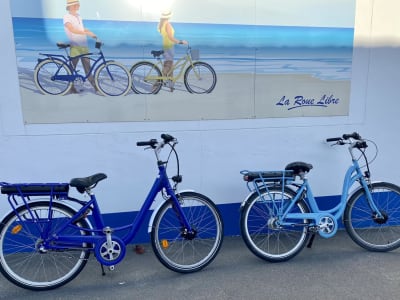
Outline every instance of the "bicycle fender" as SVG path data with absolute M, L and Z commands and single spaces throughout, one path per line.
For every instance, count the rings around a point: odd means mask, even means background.
M 256 190 L 252 190 L 254 191 L 250 191 L 252 192 L 248 194 L 246 198 L 242 201 L 240 208 L 244 207 L 244 206 L 249 199 L 249 198 L 253 196 L 251 195 L 257 194 L 258 196 L 258 192 Z M 296 193 L 296 189 L 293 187 L 289 185 L 286 185 L 285 188 L 287 188 L 291 190 L 292 192 Z
M 152 233 L 151 232 L 153 225 L 154 219 L 157 213 L 160 209 L 161 207 L 164 203 L 164 201 L 161 201 L 161 202 L 154 210 L 150 218 L 148 225 L 148 233 Z M 196 192 L 193 190 L 188 190 L 190 189 L 186 190 L 179 191 L 175 194 L 179 194 L 187 192 Z
M 244 207 L 249 199 L 255 194 L 258 196 L 258 192 L 255 190 L 252 191 L 252 192 L 247 195 L 247 196 L 242 202 L 240 206 L 240 211 Z M 287 185 L 284 187 L 291 191 L 295 194 L 297 193 L 296 187 L 294 187 L 290 185 Z M 305 204 L 310 211 L 310 208 L 307 201 L 304 201 Z M 303 197 L 302 196 L 299 200 L 303 199 Z
M 249 193 L 247 196 L 242 202 L 240 206 L 240 210 L 243 208 L 249 199 L 251 197 L 255 194 L 257 194 L 257 191 L 252 191 L 254 192 Z

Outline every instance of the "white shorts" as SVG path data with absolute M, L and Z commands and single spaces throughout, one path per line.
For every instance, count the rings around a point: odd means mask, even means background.
M 171 48 L 167 50 L 164 49 L 164 54 L 163 54 L 165 62 L 166 61 L 173 61 L 174 57 L 174 47 Z

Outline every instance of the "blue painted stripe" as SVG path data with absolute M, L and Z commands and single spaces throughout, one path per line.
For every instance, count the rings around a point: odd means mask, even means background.
M 223 218 L 224 226 L 224 236 L 240 236 L 240 207 L 241 203 L 232 203 L 230 204 L 223 204 L 217 205 Z M 126 212 L 122 213 L 116 213 L 104 214 L 105 225 L 106 224 L 111 227 L 123 226 L 132 223 L 138 212 Z M 132 243 L 150 243 L 150 236 L 147 230 L 152 211 L 149 211 L 146 216 L 142 225 Z M 327 196 L 323 197 L 317 197 L 316 200 L 321 210 L 326 210 L 332 208 L 340 202 L 340 196 Z M 343 228 L 342 220 L 339 220 L 339 227 Z M 125 232 L 121 232 L 120 234 Z

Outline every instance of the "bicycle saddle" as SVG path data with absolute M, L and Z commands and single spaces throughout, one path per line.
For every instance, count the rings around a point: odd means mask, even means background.
M 304 162 L 296 161 L 298 162 L 293 162 L 288 164 L 285 168 L 285 170 L 292 170 L 295 176 L 298 175 L 300 175 L 302 173 L 308 173 L 313 167 L 312 165 Z
M 100 181 L 108 177 L 103 173 L 98 173 L 91 176 L 80 178 L 75 178 L 71 179 L 70 183 L 69 183 L 71 187 L 75 187 L 78 191 L 78 192 L 83 193 L 88 188 L 94 186 Z
M 57 46 L 59 49 L 64 49 L 70 47 L 70 44 L 62 43 L 63 42 L 59 42 L 58 41 Z
M 156 58 L 156 57 L 160 57 L 163 53 L 164 55 L 164 51 L 162 50 L 157 50 L 159 51 L 154 50 L 150 52 L 152 53 L 150 54 L 154 55 L 152 56 Z

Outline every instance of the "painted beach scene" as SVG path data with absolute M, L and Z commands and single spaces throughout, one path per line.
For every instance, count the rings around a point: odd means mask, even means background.
M 64 1 L 57 1 L 58 5 L 54 12 L 55 1 L 35 0 L 41 11 L 17 5 L 19 0 L 10 0 L 18 72 L 20 84 L 22 107 L 25 123 L 119 122 L 189 120 L 238 119 L 315 116 L 339 116 L 348 114 L 349 109 L 354 31 L 354 1 L 346 1 L 349 12 L 345 20 L 335 26 L 321 22 L 315 25 L 298 22 L 287 16 L 285 21 L 275 21 L 268 17 L 261 23 L 257 14 L 235 23 L 224 14 L 238 13 L 240 7 L 246 11 L 252 11 L 256 7 L 236 1 L 234 6 L 220 11 L 221 18 L 210 19 L 200 22 L 191 5 L 179 0 L 170 2 L 168 9 L 173 12 L 171 19 L 176 39 L 187 41 L 192 49 L 198 51 L 197 59 L 210 65 L 215 70 L 217 82 L 212 92 L 205 94 L 194 94 L 186 89 L 183 79 L 176 82 L 173 91 L 163 87 L 158 94 L 142 95 L 130 90 L 126 95 L 118 97 L 101 96 L 94 93 L 89 82 L 80 83 L 79 93 L 61 96 L 45 95 L 39 91 L 33 79 L 35 68 L 43 52 L 59 55 L 69 55 L 64 50 L 57 47 L 57 43 L 68 43 L 62 16 L 66 13 Z M 144 3 L 131 21 L 127 16 L 115 13 L 110 17 L 104 17 L 108 4 L 104 1 L 95 4 L 90 1 L 80 0 L 80 13 L 85 27 L 91 30 L 103 43 L 102 49 L 107 60 L 117 61 L 130 70 L 133 65 L 143 61 L 157 62 L 150 52 L 163 49 L 162 39 L 158 29 L 160 8 L 155 9 L 151 14 L 143 10 Z M 177 43 L 174 47 L 176 60 L 184 56 L 188 46 Z M 89 52 L 96 53 L 95 40 L 88 37 Z M 254 2 L 254 6 L 268 7 L 272 0 Z M 223 7 L 222 1 L 210 0 L 203 4 L 210 7 L 217 2 Z M 124 7 L 129 7 L 127 1 L 117 0 Z M 293 5 L 295 11 L 295 1 L 284 0 Z M 103 6 L 103 11 L 99 12 L 98 6 Z

